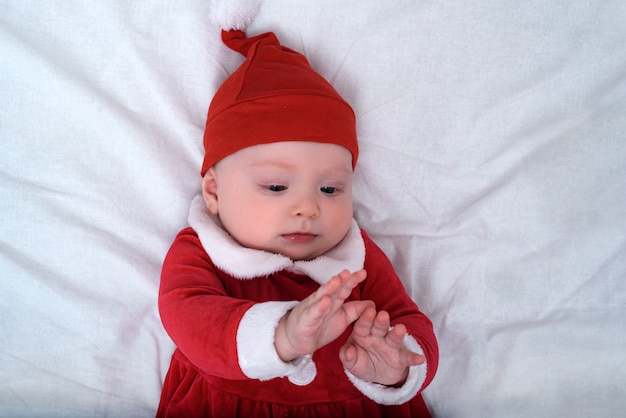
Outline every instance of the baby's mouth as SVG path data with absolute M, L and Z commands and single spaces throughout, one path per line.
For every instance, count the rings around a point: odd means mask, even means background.
M 309 233 L 289 233 L 291 234 L 286 234 L 282 235 L 283 238 L 291 242 L 298 243 L 307 243 L 313 241 L 317 236 L 317 235 Z

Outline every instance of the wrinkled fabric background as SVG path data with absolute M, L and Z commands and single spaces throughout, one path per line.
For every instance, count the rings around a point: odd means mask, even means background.
M 275 31 L 284 45 L 302 52 L 356 109 L 361 150 L 355 188 L 355 217 L 391 258 L 412 297 L 434 322 L 441 350 L 440 370 L 424 397 L 436 417 L 619 417 L 626 413 L 626 24 L 626 5 L 619 0 L 578 2 L 556 1 L 334 1 L 296 2 L 266 0 L 248 33 Z M 208 20 L 210 0 L 81 2 L 0 0 L 0 330 L 0 417 L 153 417 L 173 346 L 160 324 L 156 303 L 161 262 L 176 233 L 185 225 L 191 197 L 199 191 L 203 127 L 210 98 L 223 80 L 239 63 L 239 56 L 221 45 L 218 28 Z

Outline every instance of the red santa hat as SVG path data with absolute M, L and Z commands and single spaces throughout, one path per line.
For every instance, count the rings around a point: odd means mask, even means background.
M 230 48 L 245 56 L 246 60 L 219 88 L 210 104 L 204 137 L 205 155 L 201 171 L 202 175 L 219 160 L 241 149 L 255 145 L 286 141 L 303 141 L 336 144 L 344 147 L 352 153 L 352 164 L 354 169 L 358 156 L 358 150 L 354 112 L 350 106 L 325 79 L 312 69 L 307 59 L 301 54 L 281 45 L 276 36 L 272 32 L 248 38 L 243 30 L 251 20 L 250 15 L 238 14 L 234 22 L 222 20 L 222 40 Z

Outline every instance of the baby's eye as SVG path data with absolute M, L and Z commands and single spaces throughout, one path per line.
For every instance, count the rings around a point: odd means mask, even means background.
M 321 192 L 325 194 L 334 194 L 338 192 L 338 188 L 330 186 L 325 186 L 320 188 Z
M 273 192 L 279 192 L 283 191 L 287 189 L 287 187 L 283 185 L 271 184 L 273 185 L 269 185 L 265 186 L 266 189 Z

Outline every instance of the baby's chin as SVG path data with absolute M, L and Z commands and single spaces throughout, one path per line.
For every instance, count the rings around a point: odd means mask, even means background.
M 337 246 L 341 241 L 325 239 L 321 236 L 318 236 L 311 241 L 307 240 L 301 241 L 283 237 L 278 238 L 267 242 L 261 243 L 244 242 L 237 240 L 240 244 L 246 247 L 267 252 L 284 256 L 294 261 L 311 261 L 325 254 Z
M 293 261 L 310 261 L 315 259 L 326 252 L 326 251 L 303 252 L 299 251 L 283 251 L 285 250 L 276 252 L 276 253 L 284 256 L 289 258 Z
M 294 261 L 310 261 L 315 259 L 325 254 L 329 251 L 333 249 L 337 244 L 332 245 L 328 245 L 320 247 L 310 248 L 293 248 L 282 249 L 276 253 L 286 256 Z

